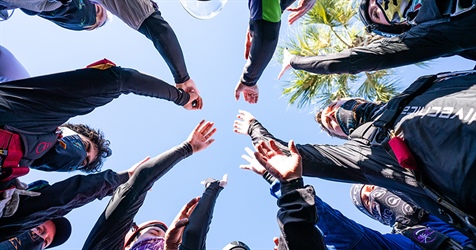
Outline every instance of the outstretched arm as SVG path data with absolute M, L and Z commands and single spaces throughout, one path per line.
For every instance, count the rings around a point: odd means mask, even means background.
M 280 241 L 278 249 L 326 249 L 322 235 L 315 226 L 318 220 L 318 217 L 314 201 L 315 194 L 313 186 L 304 186 L 302 175 L 302 166 L 301 157 L 293 141 L 290 141 L 288 147 L 291 155 L 287 156 L 277 147 L 272 139 L 269 144 L 262 141 L 256 148 L 255 156 L 258 162 L 271 174 L 280 181 L 282 195 L 278 200 L 278 205 L 280 208 L 278 212 L 278 218 L 283 240 Z
M 239 110 L 237 117 L 238 119 L 234 121 L 233 131 L 239 134 L 249 135 L 251 138 L 254 145 L 256 145 L 261 141 L 268 141 L 272 139 L 276 141 L 276 144 L 280 147 L 283 152 L 288 152 L 286 145 L 287 145 L 287 142 L 281 140 L 274 137 L 255 117 L 250 113 L 244 110 Z
M 187 109 L 200 109 L 202 105 L 196 92 L 187 93 L 169 84 L 162 80 L 139 72 L 135 70 L 113 66 L 103 70 L 89 68 L 29 78 L 7 82 L 0 84 L 0 90 L 3 94 L 3 98 L 0 102 L 3 123 L 21 130 L 43 133 L 53 131 L 59 126 L 73 117 L 90 113 L 96 108 L 105 105 L 121 95 L 132 93 L 171 101 Z M 28 121 L 23 117 L 29 117 Z
M 37 197 L 22 197 L 18 208 L 13 216 L 0 219 L 0 241 L 6 240 L 19 234 L 27 231 L 51 219 L 58 218 L 67 214 L 73 209 L 84 205 L 97 199 L 101 199 L 106 196 L 111 194 L 117 187 L 128 180 L 128 175 L 126 172 L 119 174 L 111 170 L 107 170 L 100 173 L 87 175 L 76 175 L 60 182 L 54 184 L 41 190 L 41 195 Z
M 167 64 L 174 78 L 175 83 L 178 84 L 184 83 L 190 79 L 185 62 L 181 47 L 176 35 L 171 26 L 162 18 L 160 11 L 155 10 L 155 12 L 145 19 L 139 29 L 137 30 L 153 42 L 154 46 L 161 55 Z
M 341 74 L 346 73 L 355 74 L 361 72 L 372 71 L 397 67 L 412 64 L 445 56 L 456 55 L 464 51 L 467 44 L 460 40 L 461 36 L 457 35 L 465 32 L 469 32 L 469 27 L 460 27 L 451 22 L 443 22 L 438 24 L 430 23 L 425 23 L 416 25 L 402 35 L 390 38 L 384 38 L 373 43 L 365 47 L 358 47 L 344 50 L 338 53 L 306 57 L 296 56 L 291 60 L 291 65 L 293 69 L 306 71 L 318 74 Z M 474 41 L 476 35 L 472 34 L 468 37 L 465 36 L 465 41 Z M 450 30 L 453 32 L 441 32 L 444 30 Z
M 258 81 L 271 59 L 277 46 L 279 35 L 280 21 L 269 21 L 261 19 L 259 20 L 250 20 L 245 47 L 245 57 L 247 60 L 243 70 L 242 76 L 235 89 L 235 99 L 238 100 L 241 93 L 244 94 L 245 101 L 252 103 L 252 104 L 258 102 L 259 92 L 256 85 Z
M 206 238 L 213 216 L 215 204 L 219 194 L 227 184 L 227 175 L 224 175 L 222 180 L 207 179 L 206 181 L 202 182 L 206 188 L 201 197 L 199 202 L 189 218 L 189 223 L 187 224 L 183 233 L 183 239 L 179 249 L 182 250 L 206 250 Z
M 333 246 L 337 249 L 362 248 L 366 247 L 374 249 L 385 249 L 399 246 L 406 246 L 405 249 L 415 249 L 414 243 L 409 240 L 403 241 L 392 236 L 388 237 L 386 235 L 361 225 L 346 217 L 339 211 L 335 209 L 320 199 L 317 195 L 313 194 L 315 207 L 319 216 L 319 221 L 315 224 L 326 237 L 325 242 L 327 246 Z M 281 197 L 281 183 L 273 176 L 269 174 L 263 166 L 256 161 L 254 154 L 249 148 L 245 148 L 248 155 L 241 156 L 250 164 L 240 166 L 239 168 L 251 170 L 258 174 L 263 176 L 267 180 L 270 185 L 270 194 L 278 199 Z M 302 199 L 308 200 L 310 197 L 304 198 L 307 194 L 301 192 L 304 190 L 314 193 L 308 186 L 307 189 L 296 189 L 297 193 L 290 194 L 285 198 L 295 201 L 283 205 L 290 206 L 298 204 L 296 202 Z M 285 220 L 288 220 L 292 217 L 283 215 Z
M 211 138 L 216 131 L 212 122 L 205 122 L 203 119 L 195 128 L 184 143 L 169 150 L 147 161 L 134 170 L 131 178 L 123 185 L 117 188 L 111 200 L 103 213 L 99 218 L 87 239 L 83 249 L 120 249 L 124 247 L 124 239 L 132 224 L 134 217 L 144 202 L 147 192 L 157 180 L 170 170 L 173 166 L 183 159 L 206 148 L 215 140 Z M 111 232 L 111 228 L 116 229 Z

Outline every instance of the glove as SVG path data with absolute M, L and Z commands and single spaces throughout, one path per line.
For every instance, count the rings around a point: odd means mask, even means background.
M 22 182 L 17 178 L 16 178 L 14 183 L 12 187 L 0 193 L 0 217 L 9 217 L 13 215 L 17 210 L 19 205 L 20 199 L 20 195 L 24 195 L 32 197 L 38 196 L 42 193 L 25 190 L 28 186 L 28 185 Z
M 205 185 L 205 188 L 208 188 L 209 185 L 214 182 L 218 182 L 220 187 L 224 187 L 223 188 L 227 185 L 228 180 L 228 176 L 229 175 L 225 174 L 222 179 L 223 180 L 217 180 L 212 178 L 208 178 L 203 181 L 201 181 L 201 184 Z

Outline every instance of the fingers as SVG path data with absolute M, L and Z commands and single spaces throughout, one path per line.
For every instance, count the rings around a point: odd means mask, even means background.
M 278 250 L 279 240 L 279 238 L 278 237 L 274 237 L 273 240 L 273 241 L 275 245 L 274 250 Z
M 204 126 L 201 122 L 202 126 L 199 128 L 198 132 L 203 138 L 204 139 L 207 146 L 214 142 L 216 140 L 212 139 L 209 139 L 216 133 L 217 129 L 212 127 L 214 126 L 214 123 L 209 121 L 204 124 Z
M 215 131 L 216 133 L 216 128 L 214 128 L 213 127 L 214 123 L 210 121 L 206 122 L 202 127 L 200 127 L 198 132 L 204 136 L 205 137 L 206 135 L 211 133 L 212 136 Z M 211 129 L 213 128 L 213 130 L 211 132 L 210 129 Z
M 248 112 L 244 110 L 239 110 L 239 115 L 237 117 L 244 120 L 244 118 L 251 117 L 252 117 L 251 113 Z
M 187 225 L 189 221 L 189 219 L 188 218 L 185 218 L 181 219 L 175 223 L 175 228 L 178 229 L 183 227 Z
M 254 155 L 257 161 L 267 170 L 269 169 L 269 167 L 267 163 L 267 158 L 258 152 L 255 152 Z M 252 166 L 250 166 L 251 168 L 252 171 Z
M 270 145 L 270 149 L 274 151 L 275 151 L 276 154 L 280 154 L 282 155 L 283 153 L 279 147 L 277 145 L 275 140 L 270 140 L 269 145 Z
M 190 100 L 187 104 L 191 110 L 199 110 L 203 108 L 203 99 L 195 92 L 189 92 L 190 96 Z
M 235 96 L 235 100 L 239 100 L 241 93 L 243 90 L 241 83 L 242 82 L 238 82 L 237 86 L 236 87 L 234 92 Z
M 192 132 L 193 133 L 194 133 L 198 132 L 201 127 L 205 122 L 204 118 L 203 120 L 201 120 L 197 126 L 196 126 Z
M 247 134 L 246 133 L 243 129 L 243 123 L 242 125 L 241 121 L 235 121 L 234 124 L 233 129 L 234 127 L 233 131 L 237 133 L 243 134 Z
M 198 203 L 200 199 L 200 197 L 193 197 L 188 203 L 184 205 L 180 212 L 183 215 L 189 215 L 191 214 Z
M 240 157 L 249 163 L 249 164 L 253 165 L 254 159 L 255 161 L 254 156 L 254 152 L 252 152 L 251 155 L 253 155 L 253 158 L 247 155 L 243 155 Z
M 283 75 L 286 70 L 285 67 L 282 67 L 282 68 L 277 77 L 278 80 L 280 80 L 280 79 Z
M 250 165 L 240 165 L 239 167 L 240 169 L 249 170 L 253 170 L 252 166 Z
M 192 102 L 192 107 L 193 107 L 199 110 L 203 108 L 203 100 L 199 95 L 196 100 L 195 98 L 195 103 Z
M 237 100 L 238 101 L 240 97 L 241 91 L 235 90 L 235 100 Z
M 221 187 L 225 187 L 227 185 L 228 181 L 228 174 L 224 174 L 223 178 L 221 179 L 219 184 Z
M 208 145 L 212 144 L 215 140 L 216 139 L 211 139 L 206 142 L 208 148 Z
M 315 0 L 300 0 L 297 7 L 295 8 L 290 7 L 285 10 L 292 12 L 288 17 L 288 21 L 289 25 L 291 25 L 297 20 L 306 14 L 309 10 L 313 8 L 313 7 L 316 2 Z
M 278 75 L 277 79 L 279 80 L 284 74 L 285 72 L 291 68 L 290 64 L 286 62 L 287 63 L 283 64 L 282 68 L 279 74 Z
M 254 157 L 254 153 L 249 147 L 245 147 L 245 151 L 247 152 L 249 156 Z
M 298 150 L 293 140 L 290 140 L 288 143 L 288 148 L 289 148 L 291 153 L 293 154 L 300 155 Z
M 183 107 L 188 110 L 199 110 L 203 108 L 203 99 L 195 92 L 188 92 L 190 96 L 190 98 L 187 104 L 186 103 Z

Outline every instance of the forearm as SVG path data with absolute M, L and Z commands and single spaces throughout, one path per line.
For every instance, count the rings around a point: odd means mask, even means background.
M 171 85 L 160 79 L 144 74 L 132 69 L 121 68 L 121 76 L 120 80 L 121 84 L 121 93 L 127 94 L 131 92 L 135 94 L 157 98 L 166 100 L 171 101 L 180 106 L 185 105 L 190 100 L 190 95 L 182 90 L 175 87 Z
M 315 194 L 313 186 L 308 186 L 304 187 L 302 178 L 287 182 L 281 182 L 281 189 L 282 195 L 278 200 L 278 205 L 280 208 L 278 212 L 278 218 L 282 234 L 286 242 L 287 248 L 285 249 L 326 249 L 322 235 L 315 226 L 318 220 L 318 215 L 315 207 L 314 198 Z
M 251 137 L 253 145 L 256 145 L 261 141 L 269 142 L 271 140 L 275 140 L 277 144 L 280 149 L 287 154 L 289 153 L 289 149 L 287 147 L 287 142 L 284 141 L 274 137 L 259 121 L 255 119 L 255 120 L 251 121 L 248 130 L 248 135 Z
M 157 10 L 146 19 L 139 28 L 138 31 L 144 35 L 153 42 L 154 46 L 161 55 L 167 64 L 174 78 L 175 83 L 182 83 L 190 79 L 186 66 L 182 50 L 178 40 L 172 28 L 161 16 L 160 11 Z
M 196 250 L 205 249 L 206 237 L 213 215 L 215 204 L 219 194 L 223 189 L 223 187 L 220 187 L 218 182 L 214 182 L 204 191 L 198 204 L 190 216 L 189 221 L 183 233 L 183 239 L 181 244 L 179 248 L 181 250 Z
M 129 180 L 128 183 L 132 186 L 136 193 L 140 194 L 148 191 L 152 187 L 154 183 L 171 169 L 175 165 L 182 160 L 193 154 L 192 148 L 190 144 L 185 142 L 172 148 L 161 154 L 147 161 L 134 171 L 134 173 Z
M 336 181 L 362 183 L 368 183 L 368 181 L 361 170 L 358 164 L 362 158 L 361 149 L 357 146 L 351 147 L 323 145 L 297 144 L 298 151 L 302 157 L 303 165 L 303 175 L 306 176 L 316 177 Z M 287 148 L 288 142 L 279 139 L 275 137 L 257 120 L 253 120 L 250 124 L 248 131 L 248 135 L 250 135 L 253 144 L 256 145 L 261 141 L 269 142 L 271 139 L 275 141 L 277 146 L 286 154 L 289 154 L 289 149 Z M 373 160 L 368 164 L 377 164 Z
M 127 181 L 129 175 L 125 174 L 118 174 L 110 170 L 96 174 L 86 175 L 77 175 L 55 184 L 42 190 L 40 196 L 23 198 L 20 202 L 18 209 L 14 215 L 10 217 L 0 219 L 0 241 L 5 240 L 27 231 L 51 219 L 58 218 L 65 215 L 75 208 L 80 207 L 96 199 L 101 199 L 107 195 L 109 195 L 121 184 Z
M 384 38 L 364 47 L 359 47 L 343 50 L 342 52 L 325 55 L 310 56 L 308 57 L 296 56 L 291 59 L 291 67 L 297 70 L 303 70 L 317 74 L 356 74 L 362 72 L 374 71 L 402 66 L 433 59 L 450 54 L 455 54 L 462 50 L 455 48 L 457 45 L 447 42 L 440 42 L 438 32 L 425 30 L 430 28 L 425 28 L 424 25 L 418 25 L 401 36 L 390 38 Z
M 271 22 L 263 20 L 250 20 L 250 33 L 252 37 L 252 41 L 247 62 L 243 70 L 241 81 L 244 85 L 251 86 L 255 85 L 261 76 L 271 59 L 277 46 L 279 35 L 280 22 Z
M 102 214 L 91 231 L 82 249 L 116 249 L 123 246 L 125 236 L 132 224 L 134 217 L 137 213 L 145 200 L 147 193 L 156 181 L 173 167 L 177 163 L 193 153 L 191 147 L 188 143 L 184 143 L 167 151 L 151 159 L 144 163 L 136 169 L 130 179 L 125 183 L 117 188 L 113 196 Z M 116 229 L 111 232 L 111 228 Z

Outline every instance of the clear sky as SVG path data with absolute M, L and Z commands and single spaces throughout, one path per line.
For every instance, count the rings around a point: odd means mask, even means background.
M 230 241 L 241 240 L 255 250 L 273 249 L 272 238 L 280 234 L 276 221 L 276 200 L 270 196 L 267 184 L 259 175 L 238 168 L 246 162 L 240 158 L 246 146 L 252 147 L 248 137 L 234 133 L 232 127 L 239 109 L 248 110 L 277 137 L 286 140 L 293 139 L 298 143 L 340 144 L 344 141 L 327 137 L 313 120 L 313 107 L 298 109 L 287 104 L 287 98 L 282 96 L 282 90 L 289 73 L 284 76 L 284 80 L 276 80 L 281 65 L 275 60 L 271 62 L 259 81 L 260 95 L 259 104 L 251 105 L 242 100 L 234 101 L 233 90 L 240 77 L 244 63 L 243 50 L 249 15 L 246 0 L 228 2 L 220 14 L 210 20 L 197 20 L 187 14 L 178 1 L 158 1 L 163 16 L 173 27 L 181 43 L 190 75 L 195 81 L 204 101 L 204 108 L 200 111 L 188 111 L 170 102 L 141 96 L 123 96 L 87 115 L 73 118 L 71 122 L 88 124 L 103 131 L 111 143 L 113 154 L 106 162 L 103 169 L 124 170 L 147 156 L 154 156 L 184 141 L 195 126 L 202 119 L 214 121 L 218 130 L 214 137 L 216 141 L 207 149 L 182 161 L 156 183 L 136 217 L 138 223 L 153 219 L 161 220 L 169 224 L 183 205 L 193 197 L 201 195 L 204 188 L 199 182 L 209 177 L 220 179 L 225 173 L 229 174 L 229 182 L 218 198 L 212 223 L 207 238 L 207 249 L 213 250 L 220 249 Z M 161 57 L 147 38 L 130 28 L 117 18 L 96 31 L 68 31 L 38 17 L 30 17 L 17 10 L 9 21 L 0 22 L 0 44 L 10 50 L 21 61 L 32 76 L 42 75 L 81 68 L 102 58 L 107 58 L 122 67 L 133 68 L 173 83 L 172 75 Z M 391 229 L 371 220 L 354 208 L 349 198 L 349 184 L 335 183 L 314 178 L 305 178 L 305 183 L 314 185 L 317 193 L 321 198 L 354 220 L 382 232 L 389 232 Z M 68 242 L 56 249 L 80 249 L 94 223 L 107 204 L 108 197 L 75 210 L 66 216 L 73 223 L 73 233 Z M 433 61 L 426 69 L 410 66 L 396 69 L 404 87 L 421 75 L 473 68 L 474 63 L 458 57 Z M 33 171 L 21 179 L 26 183 L 42 178 L 52 183 L 79 173 L 48 173 Z M 281 37 L 285 38 L 293 28 L 283 21 Z

